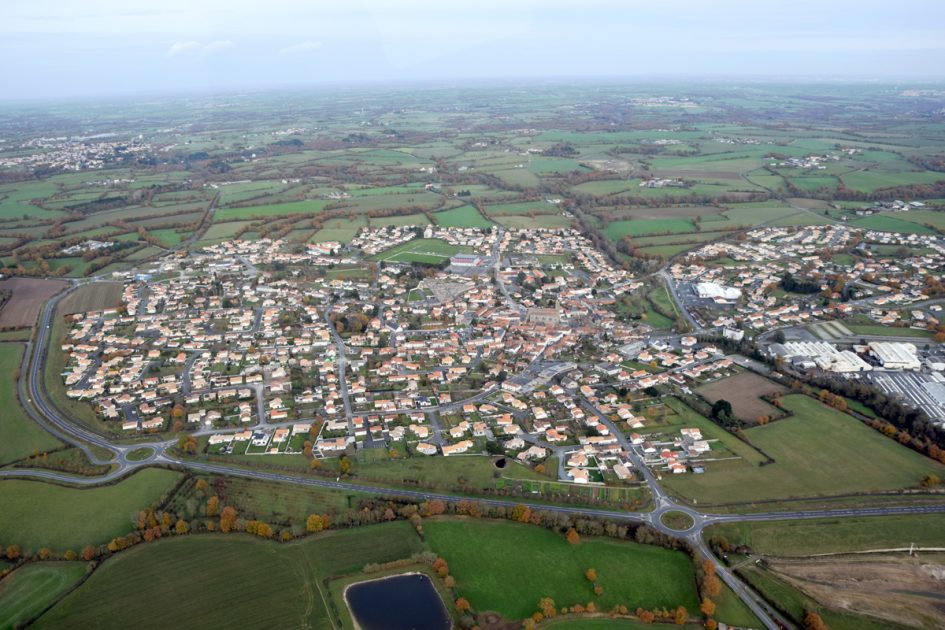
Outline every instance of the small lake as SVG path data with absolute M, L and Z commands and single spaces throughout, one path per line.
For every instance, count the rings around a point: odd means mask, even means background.
M 429 577 L 421 574 L 406 574 L 354 584 L 346 589 L 344 596 L 356 623 L 362 630 L 448 630 L 452 624 L 444 604 Z

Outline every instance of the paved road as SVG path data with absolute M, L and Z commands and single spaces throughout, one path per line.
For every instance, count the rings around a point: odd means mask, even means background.
M 697 320 L 691 315 L 684 301 L 679 297 L 674 279 L 665 268 L 659 271 L 658 275 L 664 280 L 672 298 L 677 307 L 691 327 L 693 332 L 699 332 L 703 330 L 703 326 L 699 324 Z
M 46 349 L 50 341 L 52 319 L 59 300 L 85 282 L 77 282 L 71 289 L 50 299 L 41 313 L 35 344 L 28 343 L 24 361 L 30 364 L 18 384 L 18 394 L 25 409 L 33 420 L 60 439 L 85 451 L 90 460 L 98 464 L 113 464 L 113 470 L 102 477 L 80 477 L 42 469 L 0 469 L 0 477 L 41 479 L 86 486 L 99 485 L 122 477 L 141 467 L 152 465 L 172 465 L 194 471 L 259 479 L 387 496 L 407 497 L 418 500 L 440 499 L 455 500 L 456 495 L 398 488 L 384 488 L 353 482 L 257 470 L 233 468 L 228 466 L 180 459 L 168 454 L 165 449 L 173 442 L 154 442 L 144 443 L 155 451 L 146 460 L 129 461 L 126 455 L 144 444 L 115 444 L 107 437 L 70 421 L 48 399 L 43 379 Z M 561 513 L 648 524 L 662 533 L 685 539 L 697 550 L 716 564 L 719 577 L 731 587 L 768 629 L 793 626 L 775 612 L 751 589 L 739 580 L 710 553 L 702 538 L 703 529 L 711 524 L 734 522 L 761 522 L 799 519 L 860 517 L 936 513 L 945 513 L 945 505 L 905 506 L 796 511 L 749 514 L 717 514 L 703 513 L 677 503 L 665 493 L 654 474 L 629 444 L 624 444 L 634 465 L 640 470 L 654 498 L 655 508 L 652 512 L 637 513 L 567 506 L 535 504 L 539 509 Z M 326 309 L 325 316 L 339 351 L 339 378 L 348 419 L 352 417 L 345 376 L 347 348 L 329 321 L 330 309 Z M 683 511 L 693 519 L 693 525 L 685 531 L 669 529 L 660 519 L 668 511 Z M 621 435 L 611 421 L 583 396 L 581 405 L 610 427 L 615 435 Z M 530 502 L 526 500 L 470 497 L 485 504 L 507 506 Z M 488 392 L 481 392 L 473 398 L 437 408 L 446 408 L 484 399 Z M 114 454 L 112 459 L 101 459 L 93 447 Z

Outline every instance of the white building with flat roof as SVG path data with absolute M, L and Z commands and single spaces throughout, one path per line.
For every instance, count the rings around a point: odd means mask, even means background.
M 740 289 L 732 287 L 725 287 L 719 284 L 712 282 L 703 282 L 695 284 L 695 290 L 699 298 L 710 299 L 737 300 L 742 294 Z
M 916 346 L 910 343 L 892 342 L 869 342 L 870 354 L 877 359 L 884 368 L 894 370 L 919 370 L 922 362 L 918 359 Z

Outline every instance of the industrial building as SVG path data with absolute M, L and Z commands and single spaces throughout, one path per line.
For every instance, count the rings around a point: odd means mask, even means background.
M 871 370 L 873 367 L 852 351 L 846 350 L 841 351 L 828 342 L 819 341 L 815 342 L 799 341 L 794 341 L 781 344 L 773 344 L 769 348 L 769 352 L 774 356 L 781 356 L 799 368 L 806 369 L 818 368 L 822 370 L 840 373 L 865 372 Z
M 918 356 L 916 346 L 910 343 L 892 342 L 869 342 L 869 352 L 885 369 L 896 370 L 921 370 L 921 362 Z

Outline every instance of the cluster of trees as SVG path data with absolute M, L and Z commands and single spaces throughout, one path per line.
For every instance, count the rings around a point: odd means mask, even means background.
M 784 274 L 779 282 L 779 286 L 788 292 L 802 294 L 813 294 L 821 291 L 821 284 L 819 281 L 806 279 L 800 280 L 796 279 L 790 272 Z
M 722 583 L 716 574 L 717 569 L 714 561 L 710 559 L 706 559 L 701 563 L 696 576 L 701 600 L 700 607 L 700 611 L 703 615 L 706 628 L 713 628 L 717 627 L 717 623 L 713 618 L 716 608 L 716 604 L 713 598 L 718 598 L 722 593 Z
M 48 452 L 41 452 L 34 451 L 29 457 L 13 464 L 17 467 L 33 467 L 60 471 L 85 476 L 99 476 L 108 472 L 110 468 L 108 465 L 96 465 L 90 462 L 81 450 L 64 447 Z

